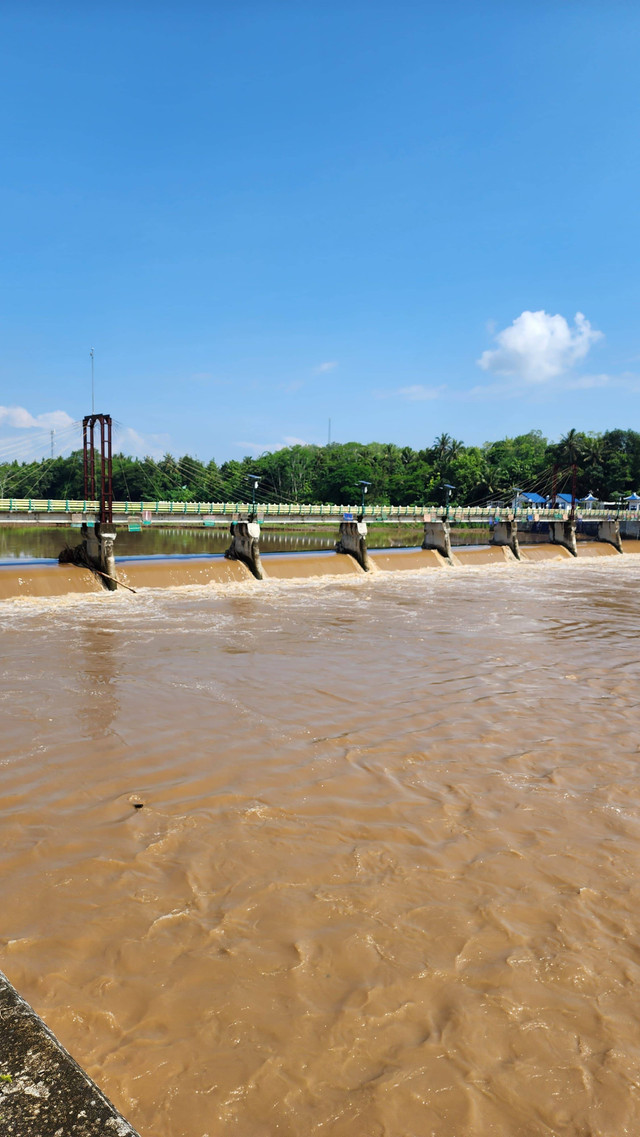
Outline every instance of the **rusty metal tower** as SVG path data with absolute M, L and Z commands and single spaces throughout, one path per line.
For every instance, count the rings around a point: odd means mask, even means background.
M 112 420 L 110 415 L 93 413 L 83 418 L 83 452 L 84 494 L 85 500 L 99 500 L 100 523 L 112 523 L 113 492 L 112 485 Z M 96 494 L 96 457 L 95 428 L 99 423 L 100 429 L 100 454 L 98 476 L 98 494 Z

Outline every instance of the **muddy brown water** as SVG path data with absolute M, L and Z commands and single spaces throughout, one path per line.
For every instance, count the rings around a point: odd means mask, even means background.
M 116 556 L 214 555 L 223 553 L 230 545 L 229 524 L 221 524 L 215 527 L 186 528 L 158 526 L 143 527 L 137 532 L 118 525 L 115 546 Z M 32 525 L 28 526 L 0 525 L 0 560 L 10 560 L 16 558 L 57 558 L 61 550 L 67 546 L 73 547 L 81 541 L 80 527 Z M 320 531 L 303 532 L 293 528 L 289 529 L 262 528 L 261 543 L 266 551 L 328 549 L 334 547 L 338 533 L 338 523 L 335 527 Z
M 628 556 L 298 580 L 238 581 L 202 587 L 1 602 L 0 750 L 2 908 L 0 966 L 144 1137 L 272 1136 L 391 1137 L 528 1137 L 637 1134 L 640 1130 L 640 772 L 639 711 L 640 558 Z
M 116 556 L 214 555 L 223 553 L 230 543 L 229 523 L 221 523 L 213 527 L 192 528 L 159 526 L 142 527 L 139 532 L 129 532 L 126 527 L 118 527 L 115 548 Z M 0 561 L 21 558 L 57 558 L 62 548 L 75 546 L 81 539 L 80 528 L 63 525 L 51 526 L 35 523 L 30 525 L 0 524 Z M 278 526 L 272 523 L 263 525 L 261 531 L 261 548 L 266 552 L 328 550 L 334 548 L 339 532 L 339 519 L 315 529 L 312 525 L 292 524 Z M 389 524 L 369 526 L 370 544 L 377 547 L 420 546 L 424 527 L 407 524 Z M 452 544 L 487 543 L 489 530 L 477 527 L 469 529 L 451 529 Z

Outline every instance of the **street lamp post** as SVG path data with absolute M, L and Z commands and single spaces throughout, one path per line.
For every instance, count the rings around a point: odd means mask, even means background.
M 513 504 L 513 513 L 515 518 L 517 514 L 518 502 L 518 498 L 522 491 L 518 488 L 514 488 L 513 493 L 514 493 Z
M 457 487 L 448 483 L 443 483 L 444 488 L 446 492 L 446 499 L 445 520 L 449 521 L 448 520 L 449 516 L 449 501 L 451 492 Z
M 255 521 L 257 509 L 256 504 L 256 490 L 260 480 L 260 476 L 251 474 L 247 475 L 247 479 L 252 482 L 252 511 L 249 519 L 251 522 Z
M 361 488 L 361 514 L 360 521 L 364 520 L 365 502 L 365 496 L 371 483 L 365 480 L 361 480 L 357 483 Z

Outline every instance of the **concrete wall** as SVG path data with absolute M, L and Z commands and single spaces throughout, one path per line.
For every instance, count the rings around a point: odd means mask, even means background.
M 422 546 L 423 549 L 433 549 L 440 553 L 449 563 L 453 563 L 452 560 L 449 524 L 444 521 L 425 521 L 424 526 L 424 534 Z
M 231 544 L 224 554 L 228 559 L 239 560 L 247 565 L 256 579 L 263 579 L 264 575 L 261 562 L 259 545 L 260 527 L 257 523 L 246 521 L 233 521 L 230 526 Z
M 114 525 L 97 522 L 93 525 L 83 524 L 81 529 L 82 541 L 73 548 L 66 548 L 59 554 L 59 564 L 72 564 L 91 569 L 98 577 L 105 588 L 115 590 L 117 586 L 114 546 L 117 533 Z
M 363 522 L 357 522 L 341 521 L 340 526 L 340 535 L 336 547 L 336 552 L 351 555 L 365 571 L 371 571 L 373 566 L 369 558 L 366 541 L 367 533 L 367 525 Z
M 106 587 L 112 590 L 117 588 L 114 549 L 114 544 L 117 534 L 115 525 L 98 522 L 95 525 L 95 532 L 99 547 L 99 569 L 104 575 L 104 582 Z
M 96 1085 L 61 1045 L 32 1008 L 26 1003 L 4 975 L 0 971 L 0 1133 L 19 1137 L 139 1137 Z
M 566 548 L 573 556 L 577 556 L 576 537 L 576 531 L 575 522 L 565 521 L 550 521 L 549 528 L 550 539 L 553 544 L 558 544 Z
M 517 521 L 506 521 L 496 522 L 494 526 L 490 544 L 506 547 L 510 549 L 516 559 L 520 559 Z
M 606 542 L 614 546 L 620 554 L 623 552 L 621 541 L 620 526 L 618 521 L 602 521 L 598 523 L 597 534 L 597 540 Z

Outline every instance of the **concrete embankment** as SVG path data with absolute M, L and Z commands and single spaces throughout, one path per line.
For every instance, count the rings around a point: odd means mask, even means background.
M 136 1133 L 95 1084 L 61 1045 L 32 1008 L 26 1003 L 4 975 L 0 971 L 0 1133 L 5 1137 L 139 1137 Z
M 593 541 L 580 541 L 576 543 L 576 549 L 575 556 L 580 557 L 606 557 L 611 556 L 616 557 L 620 556 L 619 550 L 611 544 L 603 542 Z
M 299 553 L 297 554 L 267 554 L 262 560 L 264 578 L 268 580 L 285 579 L 305 579 L 324 576 L 361 576 L 365 572 L 353 558 L 346 556 L 340 557 L 334 553 Z
M 500 545 L 474 548 L 452 548 L 452 560 L 455 565 L 483 565 L 513 563 L 515 558 L 509 547 Z
M 76 593 L 102 593 L 103 589 L 99 581 L 90 569 L 69 564 L 62 565 L 53 562 L 46 564 L 18 564 L 0 568 L 0 599 L 19 597 L 32 598 L 61 596 Z
M 519 563 L 506 547 L 485 547 L 453 549 L 450 562 L 434 549 L 368 550 L 369 571 L 373 574 L 377 571 L 388 572 L 447 570 L 466 567 L 485 567 L 559 561 L 575 561 L 575 557 L 563 546 L 545 543 L 521 547 Z M 207 558 L 133 558 L 115 562 L 117 577 L 124 587 L 131 590 L 224 585 L 252 581 L 256 578 L 244 563 L 216 556 Z M 105 595 L 103 587 L 90 570 L 69 566 L 51 565 L 0 567 L 0 599 L 58 597 L 77 594 Z M 364 570 L 351 556 L 332 553 L 267 554 L 262 556 L 262 577 L 264 581 L 365 576 Z M 620 555 L 610 546 L 598 543 L 578 543 L 578 557 L 616 557 Z M 630 553 L 640 553 L 640 542 L 631 542 Z
M 571 552 L 563 546 L 546 542 L 541 542 L 524 546 L 520 544 L 520 560 L 526 562 L 560 561 L 573 559 Z
M 382 571 L 414 571 L 423 569 L 447 567 L 448 562 L 437 550 L 417 549 L 399 549 L 397 550 L 370 550 L 369 555 L 376 568 Z
M 422 548 L 372 549 L 367 548 L 367 526 L 362 522 L 342 522 L 334 552 L 319 551 L 261 554 L 259 524 L 240 520 L 231 524 L 231 542 L 224 555 L 127 557 L 115 560 L 113 556 L 113 532 L 85 532 L 83 544 L 63 552 L 61 559 L 78 563 L 17 564 L 0 567 L 0 598 L 51 596 L 100 591 L 120 585 L 135 592 L 140 588 L 164 588 L 269 580 L 361 575 L 367 573 L 483 566 L 609 557 L 640 551 L 640 541 L 621 540 L 617 522 L 594 522 L 595 540 L 577 540 L 575 524 L 566 520 L 548 524 L 548 540 L 544 534 L 519 528 L 514 520 L 496 525 L 493 540 L 487 545 L 452 546 L 447 521 L 425 521 Z
M 165 588 L 192 585 L 227 584 L 253 579 L 248 567 L 240 561 L 229 560 L 220 555 L 211 557 L 141 558 L 133 558 L 116 562 L 116 573 L 119 580 L 133 588 Z

